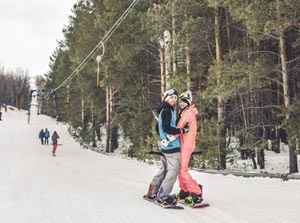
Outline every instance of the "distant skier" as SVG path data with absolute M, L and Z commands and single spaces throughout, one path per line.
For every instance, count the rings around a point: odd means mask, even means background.
M 52 142 L 53 146 L 52 153 L 53 156 L 56 156 L 55 152 L 56 152 L 58 141 L 59 136 L 58 135 L 56 131 L 54 131 L 52 135 Z
M 50 137 L 50 133 L 47 128 L 46 128 L 44 132 L 45 144 L 46 145 L 47 144 L 48 146 L 49 142 L 48 138 Z
M 0 121 L 2 121 L 2 103 L 0 103 Z
M 7 104 L 4 103 L 3 105 L 5 113 L 6 111 L 7 113 Z
M 41 144 L 44 145 L 44 130 L 42 129 L 39 133 L 39 137 L 41 141 Z

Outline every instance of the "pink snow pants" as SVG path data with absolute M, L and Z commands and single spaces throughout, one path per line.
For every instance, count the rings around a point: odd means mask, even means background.
M 53 144 L 52 154 L 54 155 L 56 151 L 57 147 L 57 144 Z
M 189 169 L 188 165 L 190 160 L 191 154 L 193 151 L 193 150 L 181 148 L 180 155 L 180 167 L 178 176 L 179 184 L 180 187 L 183 191 L 193 193 L 198 195 L 202 194 L 202 192 L 197 182 L 198 181 L 195 181 L 189 173 L 188 171 Z

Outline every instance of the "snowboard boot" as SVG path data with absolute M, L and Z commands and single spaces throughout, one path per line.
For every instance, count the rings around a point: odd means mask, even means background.
M 157 202 L 158 202 L 163 205 L 166 206 L 175 205 L 177 204 L 177 200 L 175 196 L 173 195 L 169 195 L 167 196 L 162 199 L 161 200 L 158 196 L 157 198 Z
M 203 195 L 203 186 L 200 184 L 198 184 L 201 191 L 201 195 Z
M 147 196 L 148 199 L 154 200 L 156 198 L 157 194 L 152 192 L 154 191 L 153 190 L 155 186 L 152 184 L 150 184 L 148 190 L 147 194 L 144 196 Z
M 143 195 L 148 199 L 151 200 L 155 200 L 157 195 L 155 194 L 150 195 L 146 194 L 147 195 Z
M 197 204 L 199 204 L 203 201 L 202 194 L 198 195 L 197 195 L 193 193 L 191 193 L 187 198 L 186 196 L 185 203 L 185 204 L 189 206 L 193 206 Z
M 179 193 L 175 194 L 175 196 L 177 200 L 185 200 L 185 198 L 189 196 L 189 192 L 186 192 L 181 189 Z

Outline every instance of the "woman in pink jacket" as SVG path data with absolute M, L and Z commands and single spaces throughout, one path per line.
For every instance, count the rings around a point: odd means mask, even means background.
M 197 125 L 196 116 L 198 112 L 197 108 L 192 104 L 192 95 L 191 91 L 186 91 L 181 94 L 179 98 L 179 104 L 180 110 L 178 118 L 177 128 L 183 128 L 188 122 L 189 129 L 188 133 L 180 135 L 180 143 L 181 141 L 180 150 L 180 169 L 178 175 L 179 185 L 181 189 L 179 194 L 176 195 L 177 199 L 184 200 L 187 205 L 193 206 L 202 202 L 203 201 L 202 194 L 202 188 L 191 176 L 188 171 L 189 167 L 188 166 L 192 152 L 195 150 L 196 143 Z

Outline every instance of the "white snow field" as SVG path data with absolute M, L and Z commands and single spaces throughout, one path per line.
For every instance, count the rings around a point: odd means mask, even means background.
M 27 121 L 27 112 L 9 108 L 7 113 L 3 111 L 3 121 L 0 122 L 0 223 L 155 223 L 167 222 L 172 223 L 289 223 L 300 223 L 300 180 L 283 181 L 279 179 L 261 178 L 249 178 L 202 173 L 191 171 L 194 178 L 200 183 L 204 185 L 204 199 L 212 206 L 202 209 L 192 209 L 186 206 L 184 210 L 174 210 L 164 209 L 142 199 L 150 181 L 158 169 L 158 165 L 151 165 L 122 157 L 97 153 L 89 150 L 81 149 L 79 144 L 74 141 L 67 131 L 67 127 L 46 116 L 32 113 L 30 125 Z M 48 128 L 51 134 L 55 129 L 60 136 L 59 143 L 64 144 L 58 147 L 56 157 L 51 157 L 51 145 L 46 146 L 41 144 L 38 138 L 38 133 L 43 128 Z M 178 182 L 175 183 L 174 192 L 179 191 Z

